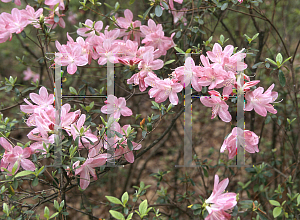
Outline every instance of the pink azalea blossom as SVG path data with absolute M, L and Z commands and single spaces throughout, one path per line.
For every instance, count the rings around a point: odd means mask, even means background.
M 21 1 L 19 0 L 15 0 L 14 2 L 17 6 L 21 6 Z M 2 2 L 7 3 L 13 1 L 11 0 L 1 0 Z
M 2 15 L 2 19 L 4 19 L 8 24 L 5 29 L 11 33 L 17 33 L 17 34 L 21 33 L 28 24 L 28 20 L 26 17 L 26 11 L 24 10 L 18 10 L 17 8 L 13 8 L 11 12 L 11 14 L 6 13 Z
M 149 90 L 149 92 L 150 98 L 155 97 L 155 102 L 159 103 L 164 102 L 168 97 L 172 105 L 177 105 L 178 103 L 178 99 L 177 92 L 178 94 L 181 90 L 182 92 L 183 86 L 175 81 L 178 81 L 176 80 L 172 80 L 168 78 L 162 80 L 159 79 L 155 80 L 154 87 Z
M 235 156 L 237 152 L 237 147 L 243 147 L 247 152 L 252 153 L 259 152 L 258 145 L 259 139 L 257 135 L 253 132 L 248 130 L 242 130 L 242 129 L 238 127 L 234 127 L 231 132 L 224 141 L 220 151 L 222 153 L 227 149 L 229 153 L 228 156 L 229 159 L 233 159 Z
M 225 77 L 228 75 L 226 71 L 223 69 L 221 65 L 217 65 L 213 67 L 203 67 L 201 68 L 203 73 L 202 72 L 202 77 L 199 79 L 198 84 L 202 86 L 209 86 L 209 89 L 213 89 L 217 87 L 217 86 L 221 84 L 225 81 Z M 234 78 L 234 75 L 233 76 Z
M 19 170 L 20 166 L 25 170 L 29 170 L 34 171 L 35 169 L 35 165 L 28 159 L 25 158 L 29 158 L 31 154 L 31 149 L 27 147 L 28 148 L 23 149 L 19 146 L 12 147 L 5 139 L 1 137 L 0 139 L 2 139 L 0 142 L 0 143 L 5 149 L 10 151 L 5 157 L 4 155 L 1 164 L 1 166 L 8 169 L 8 171 L 12 172 L 13 167 L 16 162 L 18 166 L 15 172 L 16 172 Z
M 64 1 L 62 0 L 45 0 L 45 4 L 53 7 L 54 6 L 57 4 L 59 4 L 59 10 L 65 10 L 65 8 Z
M 145 91 L 148 86 L 144 81 L 145 77 L 147 77 L 148 73 L 152 72 L 153 70 L 157 70 L 162 68 L 163 66 L 163 61 L 159 59 L 154 60 L 154 54 L 153 56 L 154 49 L 152 46 L 152 50 L 147 51 L 143 56 L 143 60 L 140 62 L 138 66 L 141 71 L 135 74 L 129 79 L 127 81 L 128 84 L 132 84 L 139 85 L 140 92 L 141 91 Z
M 9 24 L 9 23 L 6 18 L 9 14 L 4 12 L 0 14 L 0 43 L 3 43 L 7 41 L 7 40 L 11 40 L 12 38 L 12 34 L 7 28 Z
M 233 54 L 234 47 L 231 45 L 226 46 L 223 51 L 221 45 L 217 43 L 215 43 L 212 51 L 208 51 L 207 54 L 207 55 L 211 61 L 217 63 L 221 64 L 222 63 L 225 56 L 231 56 L 232 52 Z
M 75 169 L 75 175 L 79 175 L 80 173 L 80 186 L 82 189 L 86 189 L 90 183 L 90 175 L 92 175 L 94 180 L 97 180 L 97 176 L 94 168 L 97 167 L 99 167 L 105 164 L 108 156 L 107 154 L 99 154 L 96 150 L 95 148 L 94 148 L 90 150 L 89 153 L 87 160 L 79 167 L 80 161 L 78 161 L 73 164 L 73 168 Z
M 197 82 L 199 82 L 199 78 L 202 74 L 201 71 L 200 66 L 195 66 L 194 60 L 190 57 L 188 57 L 185 61 L 185 62 L 184 66 L 178 67 L 175 69 L 175 73 L 177 78 L 184 87 L 188 86 L 191 82 L 192 87 L 197 91 L 199 92 L 202 90 L 202 86 Z
M 253 91 L 250 91 L 246 92 L 245 97 L 247 101 L 247 103 L 244 109 L 246 111 L 250 111 L 254 109 L 256 113 L 264 117 L 268 114 L 266 113 L 269 112 L 273 114 L 277 114 L 277 110 L 269 103 L 273 103 L 276 100 L 278 96 L 278 92 L 272 92 L 272 88 L 273 89 L 275 85 L 273 83 L 265 92 L 263 95 L 264 89 L 263 87 L 259 87 Z
M 54 143 L 54 139 L 55 135 L 53 134 L 50 136 L 46 135 L 42 136 L 38 128 L 34 128 L 32 131 L 31 130 L 27 136 L 30 140 L 34 140 L 37 141 L 30 145 L 30 147 L 33 153 L 37 153 L 42 151 L 43 155 L 44 154 L 46 153 L 44 147 L 44 143 L 47 147 L 49 145 L 47 144 L 52 144 Z
M 21 111 L 22 111 L 29 114 L 34 113 L 34 110 L 40 108 L 49 110 L 54 108 L 52 104 L 53 104 L 54 100 L 54 95 L 52 94 L 48 95 L 47 89 L 45 87 L 41 87 L 39 91 L 39 94 L 34 93 L 30 93 L 29 96 L 32 102 L 33 102 L 38 105 L 34 105 L 31 103 L 26 99 L 23 100 L 29 105 L 20 105 L 20 107 Z
M 43 12 L 43 8 L 41 8 L 36 11 L 35 12 L 34 8 L 28 5 L 27 4 L 24 15 L 26 15 L 26 18 L 28 22 L 28 24 L 34 24 L 32 25 L 36 28 L 40 28 L 39 20 L 38 19 Z
M 103 44 L 96 47 L 96 53 L 97 53 L 99 58 L 98 63 L 99 65 L 103 65 L 107 63 L 108 60 L 111 63 L 118 63 L 119 45 L 115 43 L 114 42 L 113 40 L 109 39 L 105 39 L 103 42 Z M 95 60 L 95 57 L 94 58 Z
M 34 105 L 31 103 L 26 99 L 23 100 L 29 105 L 20 105 L 20 107 L 21 111 L 22 111 L 29 114 L 34 113 L 35 109 L 41 109 L 50 110 L 54 108 L 52 104 L 53 104 L 54 100 L 54 95 L 52 94 L 48 95 L 47 89 L 45 87 L 41 87 L 39 91 L 39 94 L 34 93 L 30 93 L 29 96 L 32 102 L 33 102 L 38 105 Z
M 133 16 L 132 12 L 128 9 L 127 8 L 124 12 L 124 18 L 122 17 L 117 18 L 117 21 L 118 25 L 123 29 L 121 29 L 119 37 L 125 36 L 123 38 L 125 41 L 130 39 L 137 42 L 138 43 L 140 42 L 140 38 L 142 35 L 142 34 L 137 28 L 141 26 L 141 22 L 137 20 L 133 22 Z
M 116 118 L 120 118 L 120 115 L 127 116 L 131 116 L 132 114 L 132 110 L 127 107 L 126 106 L 126 102 L 125 98 L 122 97 L 118 98 L 116 96 L 112 95 L 108 95 L 108 97 L 106 101 L 105 100 L 106 105 L 105 105 L 101 108 L 101 112 L 105 114 L 113 114 L 113 117 Z
M 153 46 L 156 50 L 156 48 L 160 50 L 159 51 L 160 55 L 166 55 L 168 49 L 169 49 L 175 46 L 175 44 L 172 39 L 175 34 L 174 32 L 171 36 L 172 37 L 165 37 L 164 34 L 164 30 L 163 32 L 162 27 L 160 24 L 156 26 L 155 22 L 151 19 L 149 19 L 148 22 L 148 26 L 142 25 L 140 28 L 141 32 L 146 36 L 142 41 L 146 46 Z
M 207 107 L 212 107 L 212 115 L 211 119 L 215 118 L 218 114 L 222 121 L 226 122 L 230 122 L 232 118 L 228 110 L 229 107 L 221 97 L 221 96 L 219 93 L 219 92 L 213 90 L 208 92 L 211 94 L 211 97 L 203 96 L 201 96 L 200 100 L 204 106 L 205 105 Z
M 207 210 L 209 214 L 205 219 L 206 220 L 215 220 L 219 219 L 221 220 L 230 219 L 231 215 L 225 212 L 226 211 L 232 209 L 237 203 L 236 198 L 236 194 L 231 192 L 227 193 L 223 193 L 228 185 L 229 181 L 228 178 L 225 179 L 220 182 L 219 183 L 219 179 L 218 175 L 215 175 L 214 182 L 214 187 L 213 191 L 211 195 L 205 202 L 205 207 Z
M 40 75 L 36 73 L 33 72 L 30 68 L 31 67 L 27 67 L 27 70 L 23 71 L 23 74 L 26 76 L 22 79 L 26 81 L 32 78 L 32 79 L 35 83 L 38 79 L 39 80 Z
M 82 50 L 82 46 L 78 43 L 74 43 L 67 45 L 60 45 L 60 44 L 57 40 L 56 42 L 56 46 L 60 53 L 59 55 L 60 57 L 60 61 L 62 66 L 67 66 L 67 72 L 70 74 L 74 74 L 77 70 L 77 66 L 85 66 L 87 63 L 88 65 L 88 54 L 86 53 Z

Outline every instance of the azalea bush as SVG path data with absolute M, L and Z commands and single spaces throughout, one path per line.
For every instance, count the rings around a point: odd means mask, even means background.
M 7 59 L 1 83 L 0 135 L 1 155 L 0 193 L 3 211 L 1 219 L 74 219 L 78 218 L 95 219 L 203 219 L 207 220 L 228 219 L 300 219 L 299 168 L 300 164 L 299 131 L 300 125 L 299 110 L 298 49 L 300 40 L 295 37 L 300 30 L 287 24 L 286 20 L 293 20 L 294 16 L 284 13 L 281 8 L 300 13 L 291 6 L 292 1 L 231 0 L 219 1 L 171 0 L 108 2 L 89 0 L 74 2 L 53 0 L 39 1 L 1 1 L 0 16 L 0 46 L 11 48 L 17 46 L 9 56 L 4 49 L 1 55 Z M 284 25 L 280 23 L 279 11 L 284 19 Z M 247 28 L 240 26 L 247 21 Z

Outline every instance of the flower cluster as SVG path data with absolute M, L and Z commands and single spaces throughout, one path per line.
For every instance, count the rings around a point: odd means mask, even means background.
M 86 159 L 81 165 L 79 160 L 74 162 L 72 167 L 75 171 L 75 175 L 80 175 L 80 185 L 83 190 L 90 184 L 90 173 L 96 179 L 95 168 L 104 165 L 108 158 L 113 156 L 103 152 L 109 148 L 114 150 L 115 158 L 118 159 L 123 155 L 128 162 L 133 163 L 134 159 L 133 150 L 137 150 L 141 148 L 141 144 L 130 141 L 131 145 L 128 147 L 128 139 L 132 139 L 130 135 L 133 131 L 130 125 L 125 125 L 121 128 L 120 124 L 116 120 L 120 119 L 120 115 L 127 116 L 132 115 L 132 111 L 126 106 L 126 102 L 124 98 L 120 98 L 110 95 L 101 110 L 103 113 L 111 115 L 109 122 L 113 120 L 111 124 L 108 128 L 113 135 L 108 135 L 105 133 L 100 137 L 93 133 L 90 128 L 85 126 L 86 118 L 86 114 L 81 114 L 80 109 L 72 113 L 70 104 L 65 104 L 61 106 L 61 116 L 59 124 L 56 123 L 56 118 L 57 112 L 53 105 L 54 101 L 54 94 L 48 94 L 46 87 L 41 87 L 38 94 L 34 93 L 30 93 L 30 98 L 34 105 L 26 99 L 23 99 L 28 105 L 20 105 L 21 110 L 29 116 L 25 123 L 30 127 L 35 127 L 27 135 L 30 140 L 35 141 L 30 146 L 23 149 L 19 146 L 12 147 L 4 138 L 0 138 L 0 145 L 5 149 L 5 153 L 1 161 L 1 167 L 6 168 L 11 172 L 15 163 L 18 162 L 18 170 L 20 166 L 26 170 L 35 170 L 35 165 L 28 159 L 32 153 L 42 153 L 42 155 L 48 153 L 50 145 L 54 143 L 55 135 L 59 129 L 62 129 L 67 136 L 62 138 L 66 138 L 71 137 L 77 145 L 79 151 L 85 150 L 89 153 Z

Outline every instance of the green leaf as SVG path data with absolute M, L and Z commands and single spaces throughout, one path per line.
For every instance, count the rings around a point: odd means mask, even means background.
M 143 15 L 143 19 L 145 20 L 153 6 L 150 6 Z
M 163 65 L 167 65 L 172 63 L 176 60 L 170 60 L 164 63 L 166 64 Z
M 225 10 L 228 6 L 228 3 L 227 2 L 223 4 L 221 8 L 221 10 Z
M 281 207 L 277 207 L 273 210 L 273 214 L 274 218 L 278 217 L 281 213 L 282 212 L 282 208 Z
M 181 31 L 178 31 L 175 36 L 175 38 L 180 38 L 181 36 Z
M 158 5 L 155 7 L 155 14 L 158 18 L 159 17 L 161 16 L 163 12 L 161 7 L 162 6 Z
M 286 83 L 286 79 L 282 70 L 279 70 L 279 74 L 278 78 L 279 76 L 279 81 L 281 86 L 284 87 Z
M 130 6 L 132 4 L 136 1 L 134 0 L 130 0 L 129 3 Z
M 147 134 L 147 131 L 143 130 L 142 133 L 142 137 L 145 138 Z
M 225 38 L 224 40 L 224 36 L 222 35 L 220 35 L 220 40 L 222 43 L 223 45 Z
M 59 205 L 57 201 L 58 200 L 54 200 L 54 205 L 55 209 L 59 210 Z
M 262 214 L 263 213 L 258 212 L 257 213 L 260 218 L 260 220 L 267 220 L 269 219 Z
M 163 6 L 167 11 L 169 9 L 168 4 L 164 1 L 161 2 Z
M 5 203 L 3 203 L 3 210 L 5 214 L 6 212 L 7 216 L 9 216 L 9 212 L 10 214 L 9 209 L 9 208 L 7 204 Z
M 185 52 L 179 48 L 178 47 L 174 47 L 174 49 L 178 52 L 182 54 L 185 54 Z
M 277 66 L 277 63 L 271 59 L 267 58 L 266 59 L 266 60 L 273 64 Z
M 54 14 L 54 22 L 57 23 L 58 23 L 60 18 L 59 17 L 57 14 Z
M 33 187 L 37 186 L 39 181 L 38 182 L 38 177 L 35 177 L 32 182 L 32 186 L 35 186 Z
M 35 174 L 34 173 L 33 171 L 25 170 L 27 171 L 22 171 L 16 174 L 15 177 L 15 178 L 20 177 L 26 176 L 31 174 Z
M 278 53 L 276 57 L 276 62 L 277 64 L 281 64 L 283 60 L 283 58 L 281 54 L 282 53 Z
M 132 151 L 133 150 L 133 146 L 132 142 L 128 139 L 127 138 L 127 142 L 128 148 Z
M 300 203 L 300 195 L 298 195 L 297 200 L 297 207 Z
M 121 220 L 125 219 L 122 213 L 118 212 L 118 211 L 111 210 L 109 211 L 111 215 L 115 218 L 119 220 Z
M 274 200 L 269 200 L 270 204 L 272 204 L 274 206 L 280 206 L 280 203 L 278 201 Z
M 118 204 L 123 205 L 123 204 L 118 198 L 111 196 L 105 196 L 107 200 L 108 199 L 111 203 L 116 204 Z
M 115 8 L 106 3 L 104 3 L 106 6 L 112 10 Z
M 121 200 L 124 205 L 126 205 L 126 204 L 129 199 L 128 193 L 126 191 L 122 196 Z
M 147 212 L 148 204 L 146 198 L 139 206 L 139 212 L 141 215 L 145 215 Z
M 259 33 L 255 34 L 252 38 L 252 41 L 258 37 L 259 35 Z
M 293 57 L 291 57 L 287 58 L 286 60 L 284 60 L 282 64 L 286 62 L 292 58 Z
M 21 35 L 23 38 L 26 38 L 26 34 L 24 30 L 23 32 L 22 30 Z
M 46 206 L 45 205 L 44 212 L 44 217 L 48 219 L 49 219 L 50 215 L 49 208 Z
M 78 95 L 78 94 L 75 88 L 71 87 L 69 87 L 69 90 L 71 94 Z
M 54 213 L 53 215 L 51 215 L 50 219 L 51 219 L 58 216 L 59 214 L 59 212 Z
M 115 7 L 116 12 L 118 10 L 120 6 L 119 2 L 116 2 Z
M 264 62 L 259 62 L 255 64 L 252 66 L 252 69 L 256 69 L 259 65 L 263 63 Z
M 126 219 L 127 220 L 131 220 L 133 215 L 133 213 L 130 213 Z
M 17 160 L 14 164 L 14 165 L 12 169 L 12 174 L 15 174 L 16 170 L 17 171 L 19 163 Z
M 158 110 L 159 108 L 159 104 L 154 101 L 152 101 L 150 102 L 154 105 L 153 106 L 157 107 Z

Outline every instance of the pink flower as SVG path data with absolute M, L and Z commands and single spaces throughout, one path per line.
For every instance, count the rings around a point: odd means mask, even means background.
M 219 179 L 218 175 L 215 175 L 214 182 L 214 187 L 213 191 L 211 195 L 205 202 L 206 208 L 209 214 L 205 219 L 206 220 L 214 220 L 219 219 L 221 220 L 230 219 L 231 215 L 225 212 L 225 211 L 233 208 L 237 203 L 236 198 L 236 194 L 231 192 L 229 193 L 223 193 L 226 188 L 227 187 L 229 182 L 228 178 L 225 179 L 219 183 Z
M 237 0 L 241 3 L 244 1 L 242 0 Z
M 111 63 L 118 63 L 118 61 L 119 45 L 113 42 L 115 41 L 111 39 L 105 39 L 103 42 L 103 44 L 96 47 L 96 54 L 97 54 L 99 58 L 98 63 L 99 65 L 103 65 L 107 63 L 108 60 Z M 94 55 L 94 59 L 96 58 Z
M 78 161 L 73 164 L 73 168 L 75 169 L 75 175 L 79 175 L 80 173 L 80 186 L 82 189 L 86 189 L 90 183 L 90 175 L 92 175 L 95 181 L 96 179 L 97 181 L 97 176 L 94 168 L 97 167 L 99 167 L 105 164 L 108 156 L 107 154 L 98 154 L 98 153 L 95 148 L 94 148 L 89 151 L 88 159 L 79 167 L 80 161 Z
M 32 78 L 35 83 L 39 78 L 40 75 L 36 73 L 33 72 L 30 68 L 31 67 L 27 67 L 27 70 L 23 71 L 23 74 L 26 76 L 22 79 L 26 81 Z
M 192 87 L 198 92 L 202 90 L 202 86 L 198 83 L 199 79 L 200 76 L 202 75 L 199 66 L 195 66 L 194 60 L 190 57 L 188 57 L 185 61 L 185 62 L 184 66 L 178 67 L 175 70 L 176 76 L 179 81 L 182 81 L 179 83 L 185 87 L 189 85 L 191 82 Z
M 123 29 L 121 29 L 119 37 L 125 36 L 123 38 L 125 41 L 130 39 L 139 43 L 140 42 L 140 38 L 142 35 L 142 34 L 137 28 L 141 26 L 141 22 L 137 20 L 133 22 L 133 16 L 132 12 L 128 9 L 127 8 L 124 12 L 124 17 L 126 18 L 121 17 L 117 18 L 117 21 L 118 25 Z M 129 30 L 126 30 L 127 29 Z
M 175 81 L 177 80 L 172 80 L 168 78 L 167 78 L 163 80 L 158 79 L 156 80 L 155 81 L 153 85 L 155 86 L 149 90 L 149 92 L 150 98 L 155 97 L 155 102 L 159 103 L 164 102 L 168 97 L 172 105 L 177 105 L 178 103 L 178 98 L 177 93 L 179 93 L 183 88 L 184 87 L 180 84 Z M 152 81 L 153 84 L 153 77 L 149 83 Z
M 270 103 L 274 102 L 277 98 L 278 97 L 278 93 L 276 92 L 272 92 L 272 88 L 273 89 L 275 85 L 273 83 L 265 92 L 263 95 L 264 88 L 263 87 L 259 87 L 253 91 L 246 92 L 245 99 L 246 97 L 247 103 L 244 109 L 246 111 L 251 111 L 254 107 L 255 112 L 260 115 L 265 117 L 267 115 L 267 111 L 274 114 L 278 113 Z
M 146 46 L 152 46 L 156 49 L 157 48 L 160 50 L 158 51 L 160 55 L 166 55 L 168 49 L 169 49 L 175 46 L 175 44 L 172 39 L 175 34 L 174 32 L 171 36 L 172 37 L 165 37 L 164 34 L 164 30 L 163 32 L 162 27 L 160 24 L 156 26 L 155 22 L 151 19 L 149 19 L 148 22 L 148 27 L 144 25 L 141 26 L 140 29 L 142 33 L 146 36 L 142 41 Z
M 1 167 L 7 168 L 11 173 L 13 168 L 13 167 L 16 162 L 17 162 L 18 166 L 15 172 L 19 171 L 20 166 L 25 170 L 29 170 L 34 171 L 35 169 L 35 165 L 31 161 L 27 159 L 25 159 L 30 157 L 31 153 L 31 149 L 27 147 L 28 148 L 23 149 L 19 146 L 12 147 L 5 139 L 6 138 L 1 137 L 0 140 L 0 144 L 6 151 L 1 161 Z
M 54 6 L 59 3 L 59 10 L 65 10 L 65 8 L 64 1 L 62 0 L 45 0 L 45 4 L 53 7 Z
M 226 46 L 223 52 L 221 45 L 217 43 L 215 43 L 212 51 L 208 51 L 207 54 L 210 60 L 213 62 L 221 64 L 222 63 L 225 56 L 231 56 L 232 52 L 233 54 L 234 47 L 231 45 Z
M 232 160 L 235 156 L 237 152 L 237 147 L 243 147 L 247 152 L 252 153 L 259 152 L 258 146 L 259 139 L 257 135 L 253 132 L 248 130 L 242 130 L 242 129 L 238 127 L 234 127 L 231 132 L 224 141 L 220 151 L 222 154 L 226 149 L 229 151 L 228 158 Z
M 21 6 L 21 1 L 19 0 L 15 0 L 14 2 L 17 6 Z M 2 2 L 7 3 L 13 1 L 11 0 L 1 0 Z
M 47 146 L 49 145 L 47 144 L 53 144 L 54 142 L 54 136 L 56 135 L 52 134 L 51 136 L 46 135 L 42 136 L 38 128 L 34 128 L 27 136 L 30 140 L 33 140 L 38 141 L 30 145 L 31 151 L 37 153 L 42 151 L 43 155 L 44 154 L 46 153 L 44 147 L 43 143 L 44 144 Z
M 135 74 L 129 79 L 127 81 L 128 84 L 132 84 L 139 85 L 140 92 L 141 91 L 145 91 L 148 86 L 144 81 L 145 77 L 147 77 L 148 73 L 152 73 L 153 70 L 157 70 L 162 68 L 163 66 L 163 61 L 159 59 L 154 60 L 154 53 L 153 55 L 154 49 L 155 48 L 151 47 L 153 49 L 149 50 L 143 54 L 143 60 L 140 62 L 139 63 L 138 67 L 141 71 Z
M 18 10 L 17 8 L 13 8 L 11 12 L 11 14 L 5 13 L 4 15 L 2 12 L 2 19 L 4 19 L 7 23 L 6 30 L 10 32 L 11 33 L 17 33 L 17 34 L 21 33 L 28 24 L 28 20 L 26 17 L 27 15 L 25 10 Z
M 74 43 L 66 45 L 60 45 L 60 44 L 57 40 L 56 42 L 56 46 L 60 53 L 60 61 L 62 66 L 67 66 L 67 72 L 70 74 L 74 74 L 77 70 L 77 66 L 83 66 L 87 64 L 88 64 L 88 54 L 86 53 L 82 50 L 82 46 L 78 43 Z
M 211 119 L 215 118 L 218 114 L 222 121 L 226 122 L 230 122 L 232 118 L 229 112 L 228 111 L 229 106 L 225 103 L 224 99 L 222 99 L 220 94 L 219 93 L 219 92 L 213 90 L 208 92 L 211 94 L 211 97 L 203 96 L 201 96 L 200 100 L 202 103 L 204 105 L 208 107 L 212 107 L 212 115 Z
M 53 104 L 54 100 L 54 95 L 52 94 L 48 95 L 47 89 L 45 87 L 41 87 L 39 91 L 39 94 L 34 93 L 30 93 L 29 96 L 32 102 L 33 102 L 38 105 L 34 105 L 32 104 L 26 99 L 23 100 L 29 105 L 20 105 L 20 109 L 24 112 L 30 114 L 30 113 L 34 113 L 35 109 L 45 109 L 49 110 L 54 108 L 52 104 Z
M 6 42 L 9 38 L 10 41 L 12 38 L 12 33 L 7 29 L 9 24 L 8 19 L 7 21 L 7 17 L 9 14 L 4 12 L 0 14 L 0 43 Z
M 34 24 L 32 25 L 36 28 L 40 28 L 39 20 L 38 19 L 43 12 L 43 8 L 41 8 L 36 11 L 35 12 L 34 8 L 28 5 L 27 4 L 24 14 L 28 22 L 28 24 Z
M 106 105 L 105 105 L 101 108 L 101 112 L 105 114 L 113 114 L 113 117 L 116 118 L 120 118 L 120 115 L 127 116 L 131 116 L 132 114 L 132 110 L 127 107 L 126 106 L 126 102 L 125 98 L 122 97 L 118 98 L 116 96 L 112 95 L 108 95 L 108 97 L 106 101 L 105 100 Z
M 202 67 L 202 69 L 203 73 L 201 78 L 199 79 L 198 84 L 202 86 L 209 86 L 209 89 L 213 89 L 224 82 L 225 78 L 228 74 L 227 73 L 222 67 L 221 65 L 217 65 L 213 67 Z M 234 78 L 234 75 L 233 76 Z

